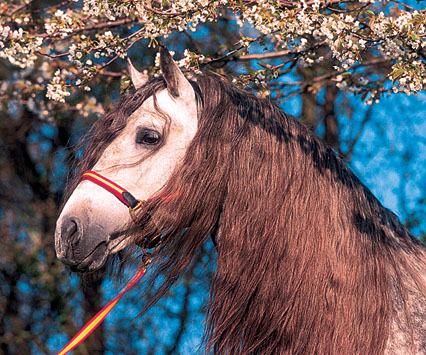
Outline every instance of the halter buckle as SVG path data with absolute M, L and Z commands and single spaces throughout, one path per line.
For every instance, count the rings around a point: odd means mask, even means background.
M 135 207 L 129 206 L 129 212 L 134 222 L 136 222 L 137 221 L 135 211 L 142 207 L 146 200 L 141 200 L 137 199 L 138 203 L 134 206 Z

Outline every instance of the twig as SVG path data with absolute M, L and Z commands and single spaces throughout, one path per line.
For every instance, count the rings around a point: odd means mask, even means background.
M 206 65 L 218 62 L 224 61 L 234 54 L 235 53 L 244 48 L 244 46 L 239 46 L 239 47 L 218 58 L 214 58 L 207 61 L 201 64 Z
M 321 41 L 316 44 L 311 48 L 304 50 L 300 51 L 295 49 L 289 49 L 280 51 L 272 52 L 257 54 L 252 54 L 242 55 L 237 58 L 240 60 L 245 60 L 260 59 L 275 58 L 285 56 L 291 54 L 300 54 L 311 50 L 316 49 L 322 46 L 326 43 L 325 41 Z
M 35 52 L 35 53 L 41 56 L 44 56 L 49 58 L 54 59 L 62 57 L 67 56 L 71 53 L 68 52 L 59 54 L 52 54 L 54 55 L 46 53 L 45 53 L 38 51 Z
M 194 47 L 196 51 L 200 54 L 202 53 L 202 49 L 193 37 L 190 32 L 185 29 L 183 32 L 189 39 L 191 43 Z
M 321 75 L 311 79 L 309 83 L 307 83 L 304 81 L 300 81 L 289 83 L 284 83 L 278 85 L 282 86 L 310 86 L 311 83 L 316 83 L 333 78 L 334 77 L 347 71 L 348 70 L 340 70 L 338 71 L 332 72 Z M 356 68 L 367 66 L 380 64 L 389 62 L 389 60 L 380 58 L 376 58 L 369 61 L 366 61 L 353 66 L 349 69 L 358 69 Z
M 333 5 L 345 3 L 356 3 L 360 1 L 358 0 L 328 0 L 320 7 L 325 8 L 331 5 Z M 295 1 L 279 0 L 280 3 L 285 7 L 295 8 L 299 6 L 300 1 Z M 307 6 L 315 4 L 315 1 L 309 1 L 305 3 Z
M 179 16 L 184 14 L 182 13 L 176 13 L 168 11 L 162 11 L 158 9 L 153 8 L 145 5 L 143 8 L 148 11 L 149 11 L 158 15 L 171 16 Z
M 88 31 L 93 30 L 119 26 L 132 23 L 134 20 L 130 18 L 125 18 L 127 19 L 123 19 L 115 21 L 109 21 L 78 28 L 74 30 L 73 31 L 73 32 L 68 34 L 68 35 L 62 37 L 58 37 L 61 39 L 65 39 L 71 37 L 76 34 L 84 31 Z M 43 34 L 39 34 L 35 37 L 40 38 L 57 38 L 56 33 L 50 34 L 45 33 Z
M 120 72 L 115 72 L 103 70 L 98 73 L 101 75 L 113 77 L 121 77 L 123 74 Z
M 21 5 L 16 8 L 9 14 L 4 14 L 4 16 L 10 16 L 10 17 L 32 3 L 35 0 L 32 0 L 27 3 L 25 3 Z
M 415 9 L 415 8 L 401 2 L 397 0 L 390 0 L 393 2 L 397 4 L 402 6 L 403 7 L 407 10 L 414 11 L 425 12 L 426 10 L 421 10 Z
M 252 54 L 242 55 L 237 58 L 240 60 L 247 60 L 260 59 L 275 58 L 284 56 L 295 53 L 295 51 L 293 50 L 287 49 L 289 50 L 281 50 L 281 51 L 255 54 Z

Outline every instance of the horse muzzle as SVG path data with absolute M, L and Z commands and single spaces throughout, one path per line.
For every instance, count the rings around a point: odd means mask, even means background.
M 60 261 L 69 266 L 72 271 L 83 272 L 95 271 L 104 265 L 109 254 L 112 254 L 120 250 L 126 245 L 125 238 L 128 229 L 117 232 L 107 227 L 110 218 L 106 218 L 108 212 L 102 208 L 97 210 L 100 218 L 88 217 L 89 214 L 93 214 L 93 210 L 90 206 L 90 197 L 86 203 L 81 202 L 79 207 L 70 209 L 64 216 L 60 216 L 57 225 L 55 236 L 55 246 L 57 257 Z M 81 176 L 81 180 L 87 180 L 101 187 L 113 195 L 123 204 L 127 207 L 131 218 L 140 225 L 143 218 L 138 221 L 134 213 L 141 208 L 147 201 L 137 199 L 128 191 L 116 183 L 102 175 L 94 171 L 87 171 Z M 97 220 L 96 224 L 90 218 Z

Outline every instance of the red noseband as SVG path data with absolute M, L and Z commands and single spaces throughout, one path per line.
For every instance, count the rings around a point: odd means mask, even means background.
M 120 200 L 121 202 L 129 208 L 129 212 L 134 220 L 135 218 L 134 212 L 143 205 L 146 201 L 137 199 L 128 191 L 117 184 L 96 172 L 92 171 L 87 171 L 81 176 L 81 180 L 88 180 L 107 190 Z

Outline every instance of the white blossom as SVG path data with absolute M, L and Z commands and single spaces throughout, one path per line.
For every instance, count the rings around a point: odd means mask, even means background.
M 64 82 L 61 76 L 61 70 L 58 69 L 55 73 L 54 76 L 51 81 L 47 86 L 47 90 L 46 97 L 52 100 L 59 102 L 65 102 L 65 97 L 69 96 L 70 92 L 65 88 Z
M 36 53 L 40 51 L 43 42 L 42 38 L 29 37 L 27 33 L 21 28 L 12 32 L 8 26 L 0 26 L 1 35 L 3 40 L 0 40 L 0 58 L 5 58 L 11 63 L 21 68 L 31 67 L 37 58 Z

